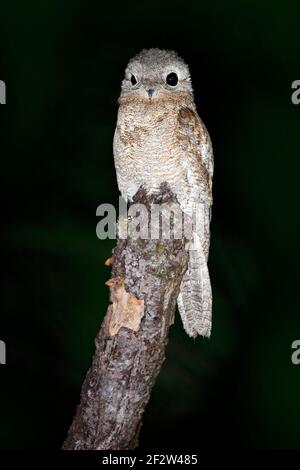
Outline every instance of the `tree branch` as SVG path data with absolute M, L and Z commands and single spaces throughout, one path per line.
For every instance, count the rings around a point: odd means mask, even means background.
M 112 279 L 108 282 L 111 294 L 111 302 L 96 340 L 96 350 L 91 367 L 82 386 L 81 401 L 62 449 L 89 450 L 121 450 L 137 448 L 142 416 L 156 378 L 164 360 L 169 328 L 174 319 L 174 313 L 182 277 L 187 268 L 187 255 L 183 239 L 129 239 L 119 240 L 113 254 L 113 264 Z M 168 186 L 163 184 L 159 194 L 149 196 L 142 187 L 134 197 L 134 202 L 144 204 L 149 212 L 152 204 L 178 205 Z

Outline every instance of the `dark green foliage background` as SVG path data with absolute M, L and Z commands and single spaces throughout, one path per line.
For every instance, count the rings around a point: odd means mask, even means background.
M 0 108 L 0 134 L 3 240 L 1 244 L 3 272 L 0 338 L 7 343 L 7 366 L 0 366 L 0 448 L 60 449 L 79 399 L 80 389 L 94 350 L 94 339 L 106 311 L 108 292 L 104 284 L 111 273 L 102 263 L 111 253 L 114 241 L 99 241 L 96 237 L 96 207 L 103 202 L 118 204 L 118 193 L 112 154 L 112 140 L 116 119 L 119 88 L 127 60 L 144 47 L 172 48 L 178 51 L 190 65 L 198 109 L 211 134 L 215 152 L 214 204 L 210 266 L 214 297 L 214 322 L 211 340 L 191 340 L 184 334 L 179 316 L 171 330 L 167 358 L 146 412 L 141 437 L 142 448 L 194 447 L 299 448 L 300 422 L 300 368 L 291 364 L 291 342 L 300 338 L 298 233 L 299 141 L 300 108 L 291 104 L 291 82 L 300 78 L 299 39 L 299 2 L 221 1 L 124 2 L 120 4 L 99 2 L 29 0 L 21 2 L 3 2 L 0 7 L 0 78 L 7 83 L 7 105 Z

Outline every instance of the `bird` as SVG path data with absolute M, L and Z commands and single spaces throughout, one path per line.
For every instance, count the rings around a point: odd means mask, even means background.
M 122 196 L 127 201 L 131 201 L 139 188 L 143 186 L 150 192 L 157 192 L 162 183 L 168 183 L 178 202 L 183 213 L 196 216 L 198 220 L 188 250 L 188 268 L 182 279 L 177 304 L 185 331 L 191 337 L 201 336 L 210 338 L 212 321 L 212 292 L 210 278 L 207 264 L 210 244 L 210 228 L 214 163 L 212 144 L 209 134 L 196 109 L 189 67 L 175 51 L 154 48 L 143 50 L 129 60 L 121 86 L 117 122 L 113 142 L 113 150 L 118 186 Z

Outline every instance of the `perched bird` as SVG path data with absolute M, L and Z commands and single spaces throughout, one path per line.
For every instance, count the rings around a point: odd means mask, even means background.
M 183 278 L 177 303 L 184 327 L 189 336 L 194 337 L 200 335 L 210 337 L 211 328 L 212 294 L 207 262 L 210 240 L 210 213 L 212 201 L 213 153 L 209 134 L 198 115 L 194 102 L 192 85 L 188 66 L 174 51 L 162 50 L 155 48 L 142 51 L 128 62 L 119 100 L 118 118 L 114 138 L 114 157 L 119 189 L 125 200 L 131 200 L 141 185 L 145 186 L 149 192 L 158 190 L 162 183 L 167 182 L 175 195 L 183 212 L 191 216 L 196 214 L 198 221 L 193 234 L 193 241 L 189 247 L 189 258 L 188 269 Z

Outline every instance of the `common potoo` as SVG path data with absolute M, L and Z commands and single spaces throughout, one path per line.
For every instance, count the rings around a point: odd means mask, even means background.
M 137 56 L 130 60 L 125 72 L 119 103 L 118 119 L 114 139 L 114 156 L 119 189 L 126 200 L 131 200 L 141 185 L 145 186 L 149 192 L 158 190 L 162 183 L 167 182 L 176 196 L 183 212 L 191 215 L 198 212 L 200 223 L 193 233 L 193 241 L 189 247 L 189 258 L 188 269 L 182 281 L 178 302 L 178 306 L 185 330 L 192 337 L 199 335 L 210 336 L 211 328 L 212 300 L 211 286 L 207 264 L 210 240 L 210 213 L 212 201 L 213 153 L 210 137 L 197 112 L 194 102 L 191 80 L 188 66 L 175 52 L 157 49 L 142 50 Z

